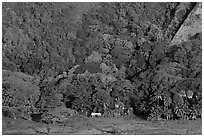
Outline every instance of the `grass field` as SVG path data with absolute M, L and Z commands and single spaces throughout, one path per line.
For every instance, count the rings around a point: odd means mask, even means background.
M 77 116 L 73 116 L 68 118 L 67 120 L 62 123 L 51 124 L 47 124 L 25 120 L 19 119 L 14 120 L 7 118 L 3 118 L 3 135 L 9 135 L 30 134 L 41 135 L 46 134 L 59 135 L 63 135 L 67 134 L 72 135 L 129 135 L 202 135 L 202 119 L 192 120 L 166 121 L 147 121 L 137 117 L 126 117 L 120 118 L 108 117 L 98 117 L 90 118 Z

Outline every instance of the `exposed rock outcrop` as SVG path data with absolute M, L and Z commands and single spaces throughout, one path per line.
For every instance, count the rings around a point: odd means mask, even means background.
M 187 18 L 182 25 L 173 38 L 170 45 L 173 45 L 181 43 L 182 41 L 186 41 L 191 37 L 198 33 L 202 33 L 202 3 L 198 3 L 191 12 L 188 16 Z

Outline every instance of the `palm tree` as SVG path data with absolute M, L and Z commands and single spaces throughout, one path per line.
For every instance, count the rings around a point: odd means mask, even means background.
M 163 94 L 160 90 L 155 92 L 155 96 L 153 98 L 154 101 L 157 101 L 157 110 L 159 110 L 159 100 L 162 100 L 162 96 Z M 159 115 L 157 115 L 157 119 L 159 120 Z

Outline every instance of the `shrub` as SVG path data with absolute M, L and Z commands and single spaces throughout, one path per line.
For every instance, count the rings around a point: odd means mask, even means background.
M 17 116 L 17 117 L 21 115 L 17 113 L 20 111 L 23 113 L 33 113 L 36 111 L 35 104 L 38 100 L 40 95 L 39 86 L 32 82 L 33 78 L 34 79 L 32 76 L 17 72 L 13 72 L 5 70 L 3 70 L 2 95 L 2 105 L 5 109 L 2 110 L 9 110 Z

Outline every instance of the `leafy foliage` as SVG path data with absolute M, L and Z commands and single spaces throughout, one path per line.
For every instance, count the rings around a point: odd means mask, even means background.
M 10 71 L 7 70 L 3 70 L 3 74 L 2 91 L 2 102 L 3 112 L 5 112 L 12 113 L 10 114 L 14 116 L 12 117 L 18 117 L 22 115 L 20 114 L 27 113 L 33 113 L 36 111 L 35 104 L 38 101 L 40 93 L 39 89 L 37 85 L 38 84 L 34 84 L 33 77 L 29 75 L 26 75 L 22 73 L 17 73 L 19 72 L 14 73 Z
M 2 55 L 3 75 L 3 105 L 11 107 L 32 106 L 42 112 L 52 110 L 59 107 L 64 106 L 75 110 L 82 114 L 89 116 L 93 112 L 100 112 L 106 115 L 122 115 L 133 109 L 134 114 L 146 114 L 151 121 L 160 118 L 169 119 L 193 119 L 201 117 L 202 88 L 201 84 L 202 78 L 202 53 L 201 34 L 197 34 L 188 40 L 177 45 L 170 46 L 170 40 L 177 30 L 180 24 L 195 3 L 98 3 L 91 7 L 78 4 L 62 3 L 3 3 Z M 10 109 L 5 108 L 5 113 Z M 25 110 L 30 112 L 33 110 Z

